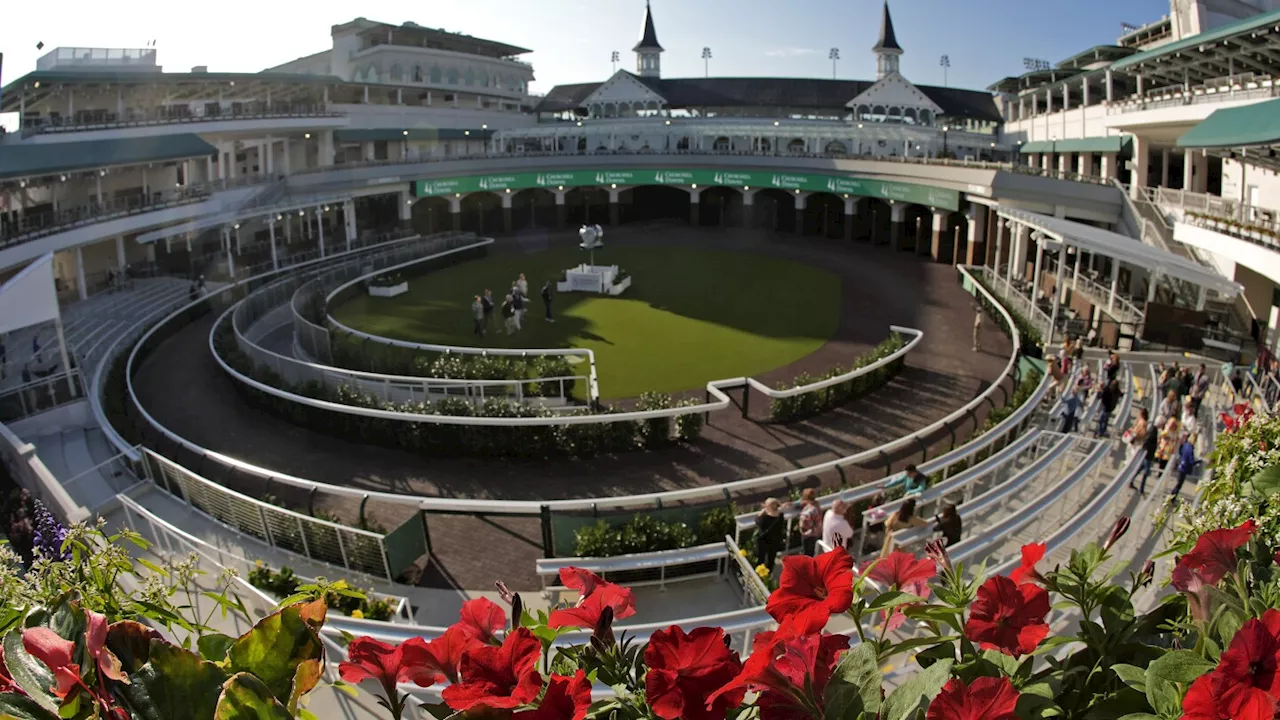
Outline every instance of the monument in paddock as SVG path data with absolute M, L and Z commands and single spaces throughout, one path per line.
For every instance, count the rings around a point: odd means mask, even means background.
M 617 296 L 630 287 L 631 280 L 630 276 L 620 278 L 619 266 L 599 266 L 594 264 L 594 250 L 602 247 L 603 229 L 598 225 L 585 225 L 578 231 L 581 239 L 580 248 L 589 251 L 589 262 L 565 271 L 565 280 L 557 283 L 557 291 L 562 292 L 587 292 Z

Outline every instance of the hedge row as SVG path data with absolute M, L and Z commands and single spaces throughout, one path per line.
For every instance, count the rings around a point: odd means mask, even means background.
M 471 456 L 534 459 L 578 457 L 662 447 L 700 439 L 703 417 L 698 413 L 639 422 L 631 421 L 555 426 L 470 426 L 383 419 L 312 407 L 235 383 L 249 404 L 313 431 L 347 440 L 404 450 L 431 456 Z M 223 322 L 215 331 L 215 349 L 234 370 L 267 385 L 302 396 L 350 406 L 422 414 L 499 417 L 553 417 L 563 415 L 550 409 L 517 403 L 492 397 L 479 404 L 464 398 L 446 398 L 433 402 L 391 403 L 344 386 L 330 391 L 316 381 L 294 386 L 265 365 L 257 365 L 237 347 L 229 323 Z M 655 394 L 642 397 L 637 410 L 693 406 L 694 402 L 676 403 L 670 396 Z M 607 407 L 599 411 L 606 414 L 622 411 Z
M 726 535 L 733 535 L 737 508 L 731 504 L 710 509 L 701 515 L 696 529 L 683 522 L 667 522 L 648 515 L 636 515 L 623 524 L 612 525 L 603 520 L 576 531 L 574 554 L 578 557 L 610 557 L 620 555 L 663 551 L 721 542 Z
M 790 397 L 772 399 L 769 419 L 778 423 L 789 423 L 834 409 L 882 387 L 896 377 L 906 363 L 905 356 L 869 373 L 823 389 Z M 840 376 L 872 364 L 902 349 L 907 343 L 906 338 L 894 331 L 876 347 L 855 359 L 850 366 L 836 365 L 820 377 L 815 378 L 806 373 L 798 374 L 791 384 L 779 383 L 776 390 L 787 390 Z
M 1005 307 L 1012 319 L 1020 337 L 1022 353 L 1034 357 L 1041 357 L 1042 353 L 1043 336 L 1039 330 L 1024 316 L 1012 309 Z M 976 292 L 975 296 L 979 302 L 986 310 L 988 315 L 999 319 L 999 313 L 991 302 L 983 295 Z M 975 275 L 971 275 L 973 281 L 995 296 L 999 297 L 995 290 L 981 278 Z M 1007 333 L 1007 328 L 1000 322 L 1001 328 Z

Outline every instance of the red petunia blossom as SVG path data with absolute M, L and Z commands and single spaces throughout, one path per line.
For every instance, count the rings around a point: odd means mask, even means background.
M 1198 570 L 1205 582 L 1215 586 L 1225 575 L 1236 571 L 1238 566 L 1237 550 L 1248 542 L 1257 529 L 1257 524 L 1252 518 L 1235 528 L 1215 530 L 1204 533 L 1199 537 L 1193 550 L 1179 560 L 1179 566 L 1185 566 L 1193 570 Z
M 753 651 L 739 675 L 707 697 L 708 706 L 712 706 L 724 695 L 738 692 L 742 688 L 762 693 L 756 704 L 761 708 L 761 720 L 808 720 L 812 715 L 797 702 L 805 693 L 806 682 L 813 694 L 808 700 L 821 708 L 826 687 L 837 663 L 839 653 L 849 647 L 849 637 L 841 635 L 802 633 L 793 622 L 785 622 L 777 631 L 758 633 L 753 644 Z
M 589 570 L 573 567 L 564 567 L 559 572 L 560 583 L 566 587 L 579 592 L 580 598 L 584 600 L 594 593 L 597 588 L 607 583 L 597 575 Z
M 593 628 L 598 624 L 602 613 L 606 607 L 613 609 L 614 619 L 622 619 L 632 616 L 636 613 L 634 595 L 631 589 L 622 587 L 609 583 L 603 583 L 583 602 L 579 603 L 576 607 L 554 610 L 548 620 L 548 626 L 552 628 L 570 627 Z
M 926 720 L 1016 720 L 1015 707 L 1020 695 L 1008 678 L 979 677 L 967 686 L 957 679 L 950 679 L 930 704 L 926 714 Z
M 573 677 L 553 675 L 548 682 L 546 693 L 536 709 L 514 713 L 514 718 L 525 720 L 584 720 L 592 703 L 591 694 L 591 684 L 583 670 L 579 668 Z
M 769 597 L 766 610 L 776 621 L 793 621 L 800 633 L 813 633 L 823 629 L 832 614 L 842 613 L 849 609 L 853 600 L 853 560 L 844 548 L 837 548 L 813 558 L 802 555 L 785 556 L 778 588 Z
M 1021 564 L 1010 573 L 1009 578 L 1019 585 L 1031 582 L 1043 583 L 1044 579 L 1035 566 L 1044 556 L 1046 552 L 1046 545 L 1042 543 L 1032 543 L 1021 546 Z
M 420 667 L 422 672 L 433 673 L 436 682 L 445 681 L 452 683 L 458 682 L 459 670 L 463 654 L 472 647 L 483 644 L 466 631 L 459 623 L 446 630 L 444 634 L 428 642 L 408 660 Z
M 1210 584 L 1205 581 L 1200 570 L 1191 568 L 1179 562 L 1172 571 L 1171 578 L 1171 583 L 1175 589 L 1186 595 L 1189 611 L 1195 621 L 1205 621 L 1208 617 Z
M 411 682 L 422 687 L 429 687 L 440 679 L 440 675 L 422 661 L 428 644 L 421 638 L 410 638 L 396 647 L 369 637 L 355 638 L 348 647 L 348 660 L 339 664 L 339 675 L 346 683 L 357 684 L 367 679 L 373 679 L 380 683 L 388 699 L 395 700 L 397 683 Z
M 454 711 L 465 711 L 474 708 L 511 709 L 532 703 L 537 697 L 543 685 L 543 680 L 536 666 L 541 654 L 541 642 L 526 628 L 520 627 L 506 635 L 500 647 L 478 644 L 472 646 L 463 653 L 458 682 L 445 688 L 442 694 L 444 700 Z
M 76 687 L 83 687 L 80 676 L 81 670 L 79 664 L 73 662 L 75 651 L 75 643 L 65 639 L 47 627 L 35 627 L 23 630 L 22 641 L 27 653 L 44 663 L 54 675 L 55 686 L 48 688 L 57 698 L 66 698 Z
M 887 557 L 873 564 L 868 572 L 869 577 L 889 589 L 903 591 L 926 599 L 930 592 L 928 581 L 936 575 L 936 561 L 929 559 L 917 560 L 913 554 L 901 551 L 894 551 Z M 906 606 L 894 607 L 887 620 L 889 631 L 893 631 L 902 625 L 907 618 L 903 612 Z
M 1230 720 L 1229 716 L 1222 713 L 1219 703 L 1214 691 L 1214 685 L 1220 683 L 1220 677 L 1216 671 L 1197 678 L 1192 684 L 1182 702 L 1182 720 Z
M 507 622 L 506 615 L 502 608 L 486 598 L 481 597 L 467 601 L 461 608 L 458 626 L 474 638 L 484 643 L 497 642 L 496 633 L 505 628 Z
M 728 710 L 742 703 L 745 687 L 721 695 L 711 704 L 706 703 L 708 694 L 732 680 L 743 669 L 738 654 L 725 646 L 723 631 L 719 628 L 697 628 L 687 634 L 676 625 L 653 633 L 644 654 L 644 660 L 648 670 L 645 681 L 646 698 L 655 716 L 669 720 L 688 718 L 695 720 L 712 720 L 725 717 Z
M 1049 629 L 1045 619 L 1050 609 L 1049 595 L 1045 589 L 1032 584 L 1019 585 L 1007 577 L 997 576 L 989 579 L 978 589 L 976 599 L 971 606 L 969 619 L 965 625 L 965 636 L 985 649 L 996 649 L 1016 657 L 1032 652 L 1047 635 Z
M 1232 639 L 1228 649 L 1222 653 L 1218 667 L 1214 672 L 1218 679 L 1211 686 L 1220 711 L 1234 720 L 1271 720 L 1277 711 L 1277 696 L 1280 692 L 1280 610 L 1267 610 L 1261 619 L 1249 619 Z

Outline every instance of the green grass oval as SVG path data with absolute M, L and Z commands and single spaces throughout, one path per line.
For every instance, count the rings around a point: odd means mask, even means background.
M 609 247 L 596 252 L 596 264 L 618 265 L 632 276 L 633 284 L 621 298 L 579 293 L 557 293 L 552 307 L 556 323 L 545 323 L 539 292 L 544 280 L 559 280 L 564 270 L 586 261 L 587 254 L 577 249 L 556 249 L 534 253 L 500 253 L 411 279 L 409 292 L 394 298 L 358 297 L 333 311 L 337 320 L 361 331 L 406 341 L 481 347 L 526 348 L 578 347 L 595 351 L 602 399 L 632 398 L 646 391 L 673 392 L 702 388 L 708 380 L 758 375 L 797 360 L 815 351 L 834 334 L 839 324 L 841 278 L 813 266 L 764 255 L 667 247 Z M 491 288 L 498 302 L 521 272 L 528 278 L 532 300 L 521 332 L 507 337 L 497 316 L 485 339 L 473 335 L 470 304 L 474 295 Z

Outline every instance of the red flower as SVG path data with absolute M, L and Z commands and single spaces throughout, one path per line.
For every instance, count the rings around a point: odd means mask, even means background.
M 458 625 L 469 635 L 482 642 L 496 642 L 496 633 L 505 628 L 507 622 L 505 613 L 501 608 L 491 601 L 483 597 L 470 600 L 463 604 Z
M 1215 530 L 1202 534 L 1198 539 L 1192 551 L 1180 559 L 1178 564 L 1199 572 L 1207 584 L 1216 585 L 1225 574 L 1236 572 L 1238 565 L 1236 551 L 1248 542 L 1257 529 L 1257 523 L 1251 518 L 1236 528 Z
M 1206 620 L 1208 616 L 1209 600 L 1209 585 L 1204 579 L 1200 570 L 1191 568 L 1179 562 L 1172 571 L 1171 582 L 1174 588 L 1187 596 L 1188 608 L 1194 620 L 1201 621 Z
M 422 687 L 429 687 L 443 677 L 425 662 L 426 642 L 421 638 L 412 638 L 396 647 L 369 637 L 360 637 L 351 642 L 347 649 L 348 660 L 339 664 L 339 674 L 344 682 L 357 684 L 367 679 L 374 679 L 380 683 L 388 699 L 394 702 L 397 697 L 396 685 L 403 682 L 412 682 Z
M 800 633 L 813 633 L 822 629 L 832 614 L 845 612 L 852 605 L 853 561 L 845 549 L 837 548 L 814 558 L 802 555 L 784 557 L 779 587 L 770 595 L 766 608 L 768 613 L 778 621 L 790 620 L 796 624 Z
M 414 660 L 422 666 L 425 672 L 431 672 L 440 680 L 446 680 L 451 683 L 458 683 L 459 669 L 463 654 L 471 647 L 482 644 L 458 623 L 446 630 L 444 634 L 427 643 L 420 654 L 414 656 Z
M 580 598 L 584 600 L 592 594 L 598 587 L 607 583 L 591 571 L 574 567 L 564 567 L 559 572 L 559 577 L 562 585 L 568 588 L 579 592 Z
M 762 693 L 758 702 L 762 720 L 807 720 L 812 717 L 797 701 L 805 694 L 806 682 L 813 695 L 808 699 L 820 708 L 825 691 L 840 652 L 848 648 L 849 638 L 843 635 L 804 633 L 792 622 L 786 622 L 777 631 L 758 633 L 753 644 L 753 651 L 739 675 L 707 697 L 708 706 L 712 706 L 724 695 L 737 692 L 743 688 Z
M 71 691 L 81 685 L 81 669 L 79 664 L 73 662 L 75 643 L 65 639 L 47 627 L 35 627 L 24 630 L 22 636 L 24 648 L 28 653 L 42 662 L 54 673 L 55 686 L 48 689 L 58 698 L 66 698 Z
M 578 669 L 573 677 L 553 675 L 548 682 L 546 692 L 537 709 L 517 712 L 513 717 L 528 720 L 584 720 L 591 705 L 591 684 L 583 670 Z
M 891 589 L 904 591 L 926 599 L 930 592 L 928 581 L 934 577 L 936 572 L 936 561 L 927 559 L 918 561 L 913 554 L 895 550 L 886 558 L 874 563 L 868 572 L 870 578 Z M 887 620 L 889 631 L 895 630 L 903 624 L 906 618 L 902 611 L 908 606 L 899 606 L 892 610 Z
M 492 709 L 511 709 L 531 703 L 536 699 L 543 684 L 543 680 L 536 667 L 541 651 L 541 643 L 527 628 L 520 627 L 507 634 L 501 647 L 477 644 L 467 649 L 462 655 L 459 682 L 444 689 L 442 697 L 455 712 L 480 707 Z
M 739 688 L 721 695 L 713 703 L 706 702 L 708 694 L 733 679 L 743 669 L 738 654 L 725 646 L 723 630 L 716 628 L 698 628 L 687 634 L 676 625 L 652 634 L 643 659 L 648 669 L 646 677 L 646 698 L 655 715 L 668 720 L 687 718 L 694 720 L 712 720 L 725 717 L 728 710 L 738 706 L 742 701 L 746 689 Z
M 1220 711 L 1234 720 L 1272 720 L 1277 708 L 1277 696 L 1280 690 L 1280 610 L 1267 610 L 1261 620 L 1251 619 L 1245 623 L 1232 640 L 1227 650 L 1221 654 L 1219 667 L 1212 673 L 1218 677 L 1212 686 Z
M 1032 543 L 1021 546 L 1021 565 L 1010 573 L 1009 578 L 1019 585 L 1030 582 L 1044 583 L 1044 579 L 1035 566 L 1044 556 L 1046 552 L 1046 545 L 1042 543 Z
M 965 626 L 965 636 L 985 649 L 996 649 L 1015 657 L 1032 652 L 1047 635 L 1049 629 L 1045 620 L 1050 608 L 1048 592 L 1043 588 L 1030 584 L 1019 585 L 1007 577 L 997 576 L 989 579 L 978 589 L 976 599 L 971 606 L 969 619 Z
M 556 610 L 551 613 L 547 625 L 552 628 L 570 627 L 593 628 L 598 624 L 601 614 L 606 607 L 612 608 L 615 619 L 622 619 L 634 615 L 636 611 L 633 591 L 610 583 L 603 583 L 589 596 L 576 607 Z
M 1197 678 L 1192 684 L 1182 702 L 1183 715 L 1181 720 L 1230 720 L 1229 716 L 1222 714 L 1218 700 L 1215 696 L 1214 685 L 1219 683 L 1220 679 L 1216 671 Z
M 938 695 L 931 702 L 926 714 L 926 720 L 1016 720 L 1015 709 L 1019 694 L 1008 678 L 979 677 L 967 686 L 959 680 L 953 679 L 949 680 Z

